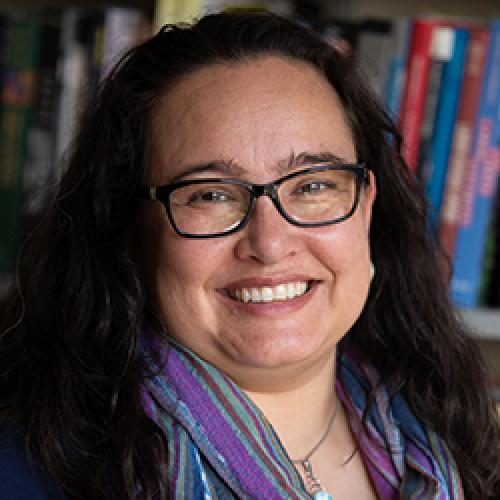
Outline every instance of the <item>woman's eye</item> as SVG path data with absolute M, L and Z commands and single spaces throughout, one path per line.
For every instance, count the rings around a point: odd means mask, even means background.
M 336 190 L 336 186 L 333 184 L 319 181 L 315 181 L 300 185 L 298 190 L 300 194 L 313 194 L 326 191 L 327 190 L 332 190 L 332 191 Z
M 229 193 L 222 191 L 200 191 L 192 194 L 191 195 L 188 200 L 188 203 L 198 203 L 202 202 L 207 203 L 218 203 L 223 202 L 232 201 L 232 198 Z

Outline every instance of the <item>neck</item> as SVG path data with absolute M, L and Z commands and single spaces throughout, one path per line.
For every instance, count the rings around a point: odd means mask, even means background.
M 336 405 L 335 382 L 335 356 L 332 355 L 311 371 L 310 376 L 306 378 L 303 371 L 295 377 L 291 377 L 289 387 L 280 386 L 278 391 L 269 386 L 268 390 L 259 390 L 243 389 L 257 405 L 276 431 L 291 458 L 295 459 L 302 458 L 315 445 L 325 432 L 331 419 Z

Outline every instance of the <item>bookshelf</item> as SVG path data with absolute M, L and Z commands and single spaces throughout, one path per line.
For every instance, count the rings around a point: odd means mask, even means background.
M 16 1 L 10 0 L 0 0 L 0 7 L 14 7 L 18 8 L 27 7 L 31 8 L 48 7 L 61 7 L 78 6 L 85 7 L 118 5 L 123 6 L 131 6 L 140 7 L 146 9 L 153 9 L 155 4 L 154 0 L 119 0 L 119 1 L 103 0 L 23 0 Z
M 317 4 L 321 11 L 321 15 L 327 17 L 337 16 L 356 19 L 371 17 L 382 18 L 397 18 L 403 16 L 424 15 L 443 15 L 478 20 L 487 18 L 500 17 L 500 2 L 496 0 L 477 0 L 473 3 L 468 0 L 428 0 L 423 2 L 416 0 L 316 0 L 313 4 Z M 78 6 L 85 7 L 118 5 L 140 7 L 153 13 L 158 7 L 160 0 L 121 0 L 114 2 L 106 0 L 44 0 L 0 0 L 0 10 L 5 10 L 11 7 L 27 7 L 25 8 Z M 459 312 L 475 337 L 481 342 L 500 343 L 500 309 L 478 309 L 476 310 L 464 310 Z M 0 275 L 0 295 L 4 288 L 3 284 L 12 277 Z M 270 0 L 270 4 L 285 4 L 284 0 Z M 497 359 L 500 366 L 500 352 Z M 199 2 L 206 5 L 212 2 Z M 224 3 L 221 1 L 212 3 Z M 242 3 L 236 1 L 232 3 Z
M 500 18 L 500 2 L 496 0 L 479 0 L 472 2 L 465 0 L 432 0 L 428 1 L 410 0 L 321 0 L 319 4 L 323 10 L 323 15 L 330 17 L 340 16 L 355 19 L 378 18 L 396 19 L 411 16 L 444 16 L 450 19 L 459 21 L 464 20 L 480 23 L 486 19 Z M 500 377 L 500 309 L 492 309 L 481 308 L 477 309 L 459 309 L 458 314 L 468 328 L 471 334 L 477 341 L 491 367 L 496 367 L 495 373 Z
M 460 311 L 460 315 L 465 323 L 471 330 L 471 334 L 481 340 L 496 341 L 500 342 L 500 309 L 493 309 L 482 308 L 478 309 L 465 309 Z
M 335 14 L 335 4 L 337 4 L 337 8 L 344 8 L 351 17 L 385 17 L 394 18 L 404 16 L 444 14 L 459 17 L 477 18 L 494 17 L 500 15 L 500 5 L 498 0 L 476 0 L 474 3 L 469 0 L 429 0 L 425 1 L 413 0 L 360 0 L 342 1 L 337 0 L 337 2 L 322 1 L 321 3 L 328 9 L 328 13 Z

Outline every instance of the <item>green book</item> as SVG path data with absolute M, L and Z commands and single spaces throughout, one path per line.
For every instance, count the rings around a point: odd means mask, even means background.
M 2 93 L 0 103 L 0 214 L 0 270 L 8 271 L 14 268 L 18 243 L 18 232 L 23 192 L 23 165 L 25 160 L 29 125 L 37 76 L 36 72 L 39 46 L 39 24 L 35 16 L 22 13 L 13 13 L 8 16 L 4 40 L 5 58 Z

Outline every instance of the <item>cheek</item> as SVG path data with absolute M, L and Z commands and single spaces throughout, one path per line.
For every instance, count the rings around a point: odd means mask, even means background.
M 331 282 L 328 290 L 329 302 L 335 305 L 336 314 L 357 315 L 363 306 L 368 293 L 370 282 L 369 272 L 370 264 L 370 254 L 368 232 L 362 218 L 355 218 L 333 228 L 329 233 L 325 232 L 316 236 L 314 253 L 323 266 L 328 269 L 331 277 Z
M 214 290 L 213 284 L 220 269 L 224 267 L 226 248 L 221 248 L 221 243 L 214 240 L 191 240 L 168 234 L 163 240 L 161 247 L 161 255 L 156 264 L 155 281 L 154 285 L 156 301 L 167 324 L 171 324 L 180 321 L 209 321 L 211 314 L 211 295 Z
M 200 286 L 207 285 L 217 275 L 217 271 L 222 262 L 226 261 L 228 252 L 224 241 L 220 239 L 201 240 L 182 238 L 175 235 L 167 235 L 164 239 L 161 246 L 162 254 L 158 270 L 163 276 L 165 280 L 171 279 L 178 282 L 185 287 Z
M 321 262 L 332 271 L 336 273 L 346 273 L 351 271 L 356 272 L 365 268 L 369 263 L 370 256 L 368 231 L 361 216 L 360 218 L 347 221 L 329 229 L 327 228 L 314 236 L 315 242 L 316 253 Z

